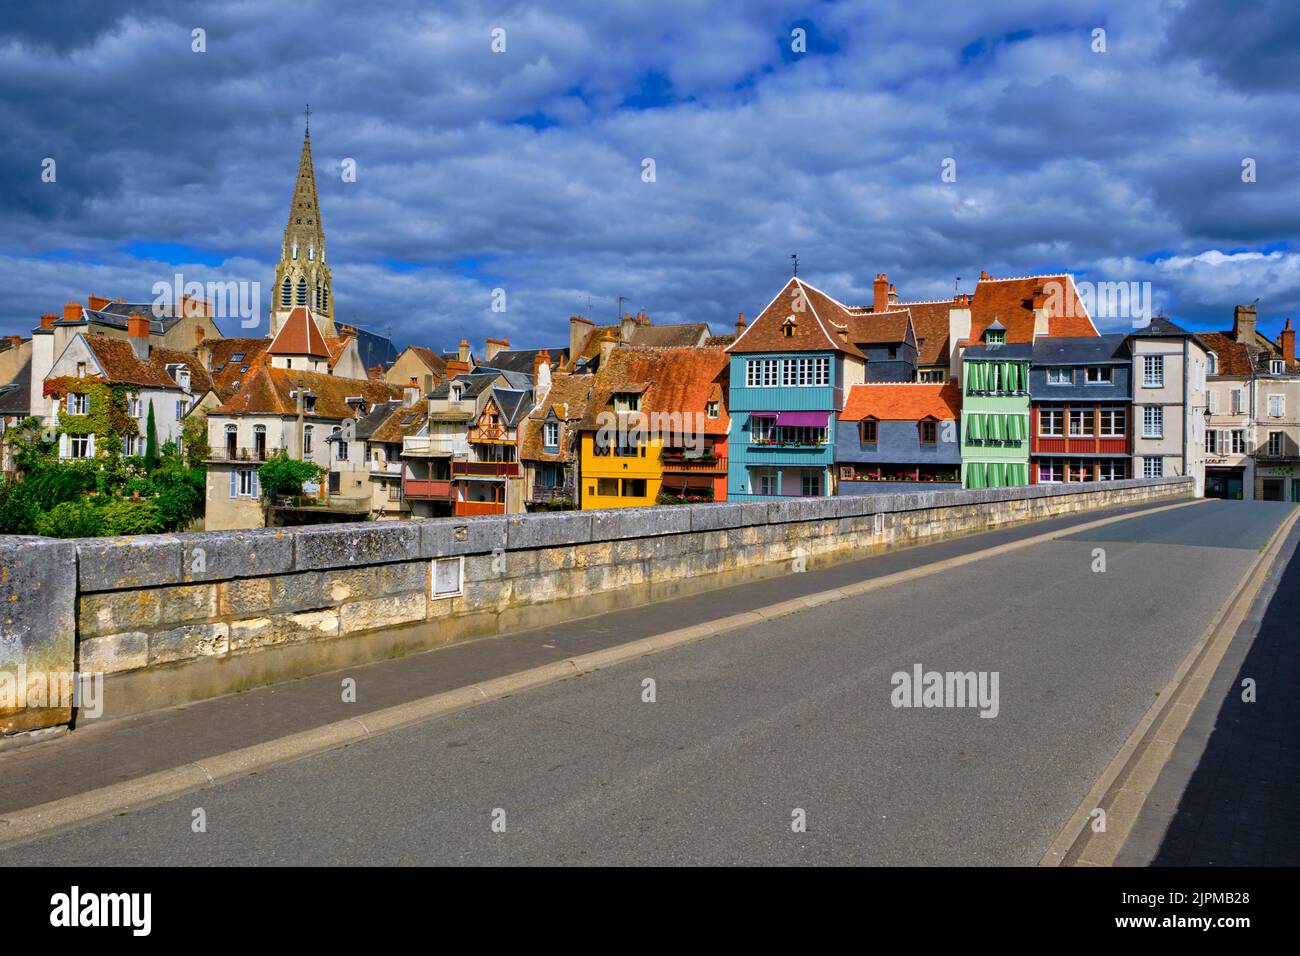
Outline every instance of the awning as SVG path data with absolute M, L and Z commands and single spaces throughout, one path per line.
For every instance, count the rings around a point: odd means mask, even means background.
M 748 413 L 750 418 L 776 419 L 779 413 L 772 411 L 753 411 Z
M 804 427 L 823 428 L 827 426 L 829 417 L 829 411 L 784 411 L 777 414 L 777 426 Z

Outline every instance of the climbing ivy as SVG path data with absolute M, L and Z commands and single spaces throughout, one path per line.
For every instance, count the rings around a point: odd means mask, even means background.
M 59 398 L 59 423 L 55 433 L 77 436 L 96 435 L 98 449 L 109 450 L 117 446 L 112 440 L 128 434 L 138 434 L 137 422 L 129 415 L 128 399 L 138 388 L 122 383 L 111 383 L 97 377 L 91 378 L 65 376 L 45 380 L 44 396 Z M 66 396 L 71 392 L 88 395 L 88 413 L 84 415 L 69 414 L 66 409 Z

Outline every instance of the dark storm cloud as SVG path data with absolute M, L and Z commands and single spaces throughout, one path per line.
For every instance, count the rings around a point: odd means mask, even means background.
M 1071 4 L 1067 14 L 1046 3 L 865 5 L 774 2 L 712 5 L 602 1 L 561 6 L 511 2 L 488 14 L 477 4 L 295 5 L 199 3 L 32 5 L 0 26 L 0 120 L 8 133 L 0 154 L 0 332 L 26 331 L 40 314 L 92 292 L 140 299 L 179 270 L 190 280 L 270 281 L 296 168 L 304 102 L 312 103 L 313 146 L 339 317 L 437 346 L 504 333 L 519 345 L 563 339 L 567 315 L 593 306 L 596 318 L 612 318 L 620 293 L 659 320 L 709 320 L 721 329 L 767 302 L 799 252 L 802 273 L 843 299 L 867 299 L 872 275 L 886 270 L 906 296 L 939 297 L 970 286 L 982 268 L 1003 276 L 1067 268 L 1093 280 L 1151 280 L 1175 315 L 1222 325 L 1233 303 L 1261 296 L 1267 329 L 1300 295 L 1294 214 L 1300 192 L 1293 170 L 1300 99 L 1270 66 L 1297 53 L 1288 10 L 1236 18 L 1200 4 Z M 794 26 L 808 31 L 808 55 L 789 49 Z M 40 182 L 43 158 L 58 160 L 58 183 Z M 506 28 L 507 53 L 490 52 L 490 30 Z M 1240 181 L 1244 157 L 1258 161 L 1258 182 Z M 489 310 L 494 287 L 507 290 L 507 313 Z M 192 29 L 206 30 L 207 53 L 191 53 Z M 940 182 L 941 163 L 956 160 L 957 183 Z M 1095 27 L 1106 28 L 1107 52 L 1092 52 Z M 357 182 L 341 181 L 343 160 L 356 160 Z M 656 182 L 641 181 L 644 158 L 656 162 Z

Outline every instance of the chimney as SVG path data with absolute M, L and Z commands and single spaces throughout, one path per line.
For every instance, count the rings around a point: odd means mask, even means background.
M 872 312 L 878 312 L 888 311 L 889 291 L 890 286 L 886 274 L 880 273 L 876 277 L 873 283 L 873 303 Z
M 485 361 L 489 363 L 497 353 L 503 349 L 509 349 L 509 343 L 508 339 L 496 339 L 488 338 L 486 341 L 486 347 L 485 351 L 486 355 Z
M 470 358 L 469 342 L 463 337 L 459 344 L 458 351 L 458 360 L 468 366 Z
M 972 326 L 971 296 L 963 293 L 955 296 L 949 311 L 948 344 L 950 368 L 950 377 L 960 379 L 962 350 L 957 344 L 970 337 Z
M 6 337 L 13 348 L 17 348 L 21 345 L 23 340 L 20 335 L 11 335 Z
M 735 324 L 735 331 L 738 338 L 743 333 L 747 327 L 744 319 L 743 312 L 740 312 L 737 320 Z
M 603 366 L 619 341 L 612 330 L 606 330 L 602 336 L 600 343 L 600 357 L 601 365 Z
M 1289 316 L 1279 338 L 1279 344 L 1288 372 L 1295 366 L 1295 333 Z
M 142 313 L 137 312 L 131 314 L 127 323 L 127 330 L 129 339 L 137 357 L 144 361 L 148 360 L 150 349 L 149 337 L 150 333 L 150 319 Z
M 539 389 L 549 386 L 551 382 L 549 350 L 543 349 L 536 354 L 534 359 L 533 376 L 534 386 Z
M 625 342 L 629 341 L 635 328 L 639 325 L 639 319 L 634 319 L 630 313 L 625 313 L 619 328 L 619 337 L 621 341 Z
M 1257 313 L 1255 304 L 1236 306 L 1234 312 L 1234 339 L 1238 344 L 1249 345 L 1254 345 L 1256 340 L 1255 334 Z
M 210 371 L 212 366 L 212 354 L 211 349 L 201 337 L 199 343 L 194 350 L 195 355 L 200 363 L 206 370 Z
M 63 316 L 62 321 L 67 322 L 73 322 L 80 321 L 82 314 L 82 308 L 79 303 L 70 301 L 66 303 L 63 309 Z
M 575 362 L 584 343 L 593 326 L 591 322 L 579 316 L 570 316 L 569 350 L 570 362 Z
M 980 277 L 980 281 L 990 281 L 994 279 L 994 277 L 986 271 L 982 270 Z
M 58 313 L 45 313 L 40 318 L 40 328 L 45 329 L 51 329 L 59 318 Z
M 420 393 L 419 385 L 416 376 L 411 376 L 407 385 L 404 390 L 404 403 L 407 407 L 411 407 L 418 401 Z
M 105 297 L 93 295 L 88 295 L 87 308 L 92 311 L 98 311 L 102 309 L 110 303 L 109 299 Z
M 1048 306 L 1048 297 L 1045 290 L 1042 286 L 1036 286 L 1033 291 L 1031 303 L 1034 315 L 1034 337 L 1050 335 L 1050 316 Z
M 899 298 L 895 286 L 891 283 L 888 287 L 888 302 L 891 307 L 897 304 Z

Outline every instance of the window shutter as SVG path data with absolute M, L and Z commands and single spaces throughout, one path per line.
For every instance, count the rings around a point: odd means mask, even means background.
M 1207 405 L 1208 409 L 1211 414 L 1217 414 L 1217 394 L 1212 391 L 1207 394 Z
M 66 433 L 59 436 L 59 457 L 63 459 L 67 458 L 69 453 L 69 437 Z
M 237 485 L 238 478 L 237 473 L 237 469 L 232 469 L 230 473 L 230 482 L 229 495 L 232 499 L 237 497 L 238 488 Z
M 87 457 L 94 457 L 95 453 L 95 436 L 93 432 L 88 436 L 87 445 Z
M 253 469 L 251 475 L 251 485 L 252 495 L 255 499 L 260 497 L 259 473 L 257 469 Z

